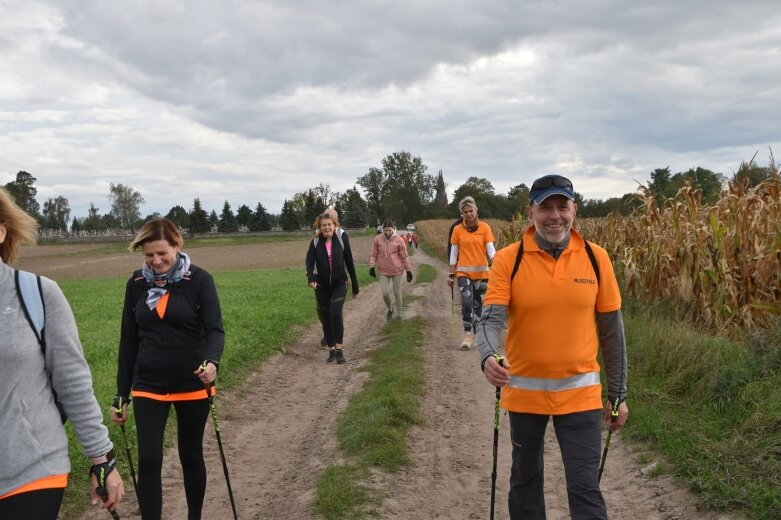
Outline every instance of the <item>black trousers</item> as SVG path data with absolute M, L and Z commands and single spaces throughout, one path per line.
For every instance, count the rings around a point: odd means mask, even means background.
M 344 284 L 333 287 L 319 286 L 315 289 L 315 294 L 320 313 L 322 317 L 322 326 L 327 345 L 330 347 L 343 343 L 344 328 L 342 318 L 342 313 L 348 286 Z
M 607 520 L 606 506 L 598 484 L 598 468 L 600 460 L 602 409 L 554 416 L 553 422 L 564 465 L 570 513 L 572 520 Z M 512 449 L 512 464 L 509 497 L 509 511 L 511 520 L 542 520 L 546 519 L 543 489 L 544 475 L 543 456 L 544 436 L 549 417 L 545 415 L 509 412 Z
M 64 494 L 64 488 L 55 488 L 53 489 L 44 489 L 22 493 L 0 500 L 0 519 L 5 520 L 56 520 Z
M 162 488 L 161 475 L 163 456 L 163 437 L 168 416 L 172 403 L 176 411 L 179 456 L 182 467 L 185 492 L 188 506 L 188 520 L 200 520 L 207 480 L 206 469 L 203 454 L 203 437 L 205 425 L 209 412 L 208 399 L 170 402 L 138 397 L 133 400 L 135 411 L 134 415 L 137 429 L 138 449 L 138 498 L 143 520 L 160 520 L 162 507 Z

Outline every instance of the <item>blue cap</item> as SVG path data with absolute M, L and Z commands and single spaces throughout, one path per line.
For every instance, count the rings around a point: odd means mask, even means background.
M 534 203 L 539 204 L 549 197 L 555 195 L 562 195 L 573 201 L 575 200 L 574 189 L 571 181 L 565 177 L 553 174 L 555 175 L 547 175 L 537 179 L 532 185 L 530 192 L 530 196 Z

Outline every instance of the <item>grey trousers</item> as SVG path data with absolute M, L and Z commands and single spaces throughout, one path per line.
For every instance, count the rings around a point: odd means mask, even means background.
M 554 416 L 553 422 L 565 469 L 570 515 L 573 520 L 607 520 L 606 506 L 598 484 L 598 468 L 600 460 L 602 409 Z M 512 446 L 512 464 L 508 502 L 511 520 L 545 520 L 545 502 L 543 492 L 543 454 L 544 436 L 549 416 L 534 414 L 509 412 Z
M 487 289 L 487 280 L 472 280 L 466 277 L 460 276 L 457 279 L 457 284 L 461 299 L 462 318 L 464 331 L 471 331 L 481 316 L 483 303 L 483 297 Z
M 389 311 L 393 311 L 393 318 L 397 318 L 401 319 L 402 315 L 402 304 L 401 281 L 402 275 L 390 276 L 380 275 L 380 281 L 382 296 L 386 306 Z M 393 292 L 394 301 L 391 300 L 391 284 Z

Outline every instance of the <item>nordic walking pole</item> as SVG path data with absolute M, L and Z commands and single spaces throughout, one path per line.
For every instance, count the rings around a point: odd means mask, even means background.
M 454 292 L 455 278 L 453 278 L 453 285 L 451 285 L 451 319 L 452 329 L 454 341 L 457 341 L 457 329 L 454 311 Z
M 138 493 L 137 480 L 130 450 L 128 442 L 124 422 L 119 424 L 122 433 L 123 441 L 127 458 L 133 484 L 135 493 L 138 500 Z M 123 416 L 122 408 L 123 402 L 121 396 L 115 395 L 113 406 L 115 408 L 117 417 L 122 418 Z
M 221 458 L 224 473 L 229 494 L 234 520 L 238 520 L 235 503 L 230 482 L 228 469 L 223 447 L 221 440 L 219 424 L 217 419 L 216 410 L 211 390 L 213 386 L 213 383 L 205 384 L 208 400 L 212 418 L 217 441 Z M 201 366 L 202 370 L 206 368 L 206 361 Z
M 606 440 L 605 446 L 603 450 L 602 457 L 598 473 L 598 484 L 601 480 L 601 477 L 603 472 L 606 459 L 613 431 L 609 430 L 607 435 Z M 610 422 L 613 423 L 616 421 L 619 416 L 618 407 L 618 398 L 614 401 L 611 412 L 611 418 Z
M 490 520 L 494 520 L 496 482 L 497 474 L 498 444 L 499 436 L 500 405 L 501 391 L 501 386 L 496 386 L 495 395 L 493 445 L 493 458 L 491 480 L 492 478 L 491 491 Z M 498 355 L 493 355 L 500 366 L 503 366 L 504 357 Z

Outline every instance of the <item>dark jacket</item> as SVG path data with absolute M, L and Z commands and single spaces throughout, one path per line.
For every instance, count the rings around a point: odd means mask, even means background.
M 359 287 L 348 237 L 343 233 L 340 240 L 335 235 L 332 241 L 332 269 L 329 265 L 328 257 L 325 245 L 327 241 L 322 237 L 311 240 L 306 257 L 306 272 L 309 283 L 316 282 L 321 286 L 332 287 L 347 283 L 348 272 L 351 281 L 353 294 L 359 294 Z
M 146 303 L 149 286 L 139 270 L 127 281 L 122 319 L 117 378 L 118 395 L 127 398 L 131 389 L 161 394 L 187 392 L 203 389 L 203 382 L 193 373 L 205 359 L 219 362 L 224 348 L 224 331 L 220 305 L 213 277 L 206 271 L 192 264 L 188 275 L 178 282 L 168 286 L 170 294 L 166 311 L 162 320 L 155 309 L 150 310 Z

